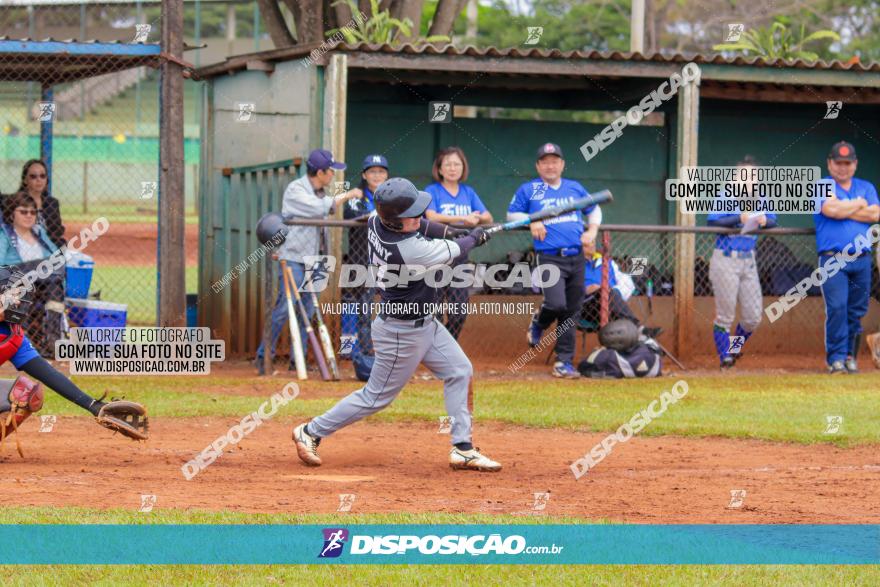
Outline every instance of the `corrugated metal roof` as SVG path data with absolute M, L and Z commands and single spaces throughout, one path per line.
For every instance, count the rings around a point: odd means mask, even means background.
M 828 62 L 824 61 L 808 62 L 800 59 L 791 61 L 781 59 L 767 60 L 758 57 L 750 58 L 741 56 L 727 57 L 719 54 L 709 55 L 676 53 L 672 54 L 660 53 L 646 54 L 635 52 L 607 51 L 562 51 L 557 49 L 521 48 L 517 47 L 502 49 L 493 46 L 481 48 L 470 45 L 466 46 L 423 44 L 419 45 L 407 44 L 400 45 L 357 43 L 320 44 L 316 43 L 230 57 L 223 62 L 200 69 L 197 73 L 202 77 L 211 77 L 244 68 L 249 60 L 284 61 L 304 57 L 317 50 L 323 54 L 337 51 L 378 54 L 487 57 L 496 58 L 607 61 L 631 62 L 678 63 L 694 62 L 700 64 L 743 66 L 766 68 L 805 70 L 840 70 L 858 72 L 880 72 L 880 63 L 875 62 L 865 65 L 855 60 L 846 63 L 838 60 Z
M 440 47 L 433 45 L 425 45 L 415 46 L 409 43 L 395 48 L 387 43 L 381 45 L 362 43 L 353 44 L 341 43 L 335 49 L 368 52 L 444 55 L 457 55 L 526 58 L 559 59 L 579 59 L 625 61 L 643 61 L 673 63 L 685 63 L 689 62 L 725 65 L 747 65 L 761 67 L 787 67 L 803 69 L 827 69 L 869 71 L 880 71 L 880 63 L 875 62 L 866 66 L 860 63 L 847 63 L 837 60 L 829 62 L 822 61 L 808 62 L 800 59 L 789 61 L 783 59 L 767 60 L 758 57 L 748 58 L 742 56 L 728 57 L 718 54 L 713 55 L 676 53 L 672 54 L 657 53 L 647 54 L 636 52 L 606 51 L 563 51 L 556 49 L 545 49 L 531 48 L 526 50 L 517 47 L 505 49 L 494 47 L 479 48 L 471 45 L 459 47 L 448 45 Z
M 145 65 L 157 67 L 160 62 L 161 46 L 157 43 L 130 43 L 122 41 L 109 42 L 94 40 L 85 41 L 48 39 L 40 40 L 2 36 L 0 40 L 0 81 L 32 81 L 53 85 L 65 83 Z

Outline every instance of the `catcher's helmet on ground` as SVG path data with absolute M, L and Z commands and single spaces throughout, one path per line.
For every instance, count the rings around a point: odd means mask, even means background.
M 627 352 L 636 346 L 639 341 L 639 329 L 637 325 L 630 320 L 624 319 L 619 319 L 610 322 L 600 329 L 598 334 L 599 342 L 602 346 L 621 352 Z
M 377 213 L 384 225 L 398 229 L 401 225 L 398 219 L 419 217 L 424 213 L 431 201 L 431 195 L 416 188 L 414 184 L 405 178 L 395 177 L 387 180 L 378 187 L 374 195 L 374 200 Z
M 279 245 L 284 239 L 289 229 L 283 222 L 281 214 L 277 213 L 268 213 L 262 216 L 258 222 L 256 228 L 256 234 L 260 243 L 271 248 Z
M 23 319 L 28 315 L 32 302 L 29 292 L 23 286 L 22 282 L 25 276 L 20 270 L 13 266 L 0 266 L 0 308 L 4 313 L 4 320 L 10 323 L 21 324 Z

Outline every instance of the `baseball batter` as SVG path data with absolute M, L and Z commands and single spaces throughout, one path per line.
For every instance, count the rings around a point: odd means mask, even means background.
M 472 446 L 471 417 L 468 401 L 473 372 L 471 363 L 449 331 L 433 317 L 432 310 L 437 291 L 425 281 L 426 270 L 444 265 L 452 265 L 466 257 L 470 250 L 485 243 L 490 236 L 478 227 L 453 240 L 441 240 L 451 232 L 448 227 L 419 219 L 431 202 L 430 194 L 418 190 L 410 181 L 403 178 L 392 178 L 381 184 L 374 194 L 376 213 L 367 220 L 370 263 L 378 269 L 377 283 L 380 291 L 381 309 L 371 328 L 376 361 L 365 386 L 350 394 L 325 413 L 295 428 L 292 434 L 299 457 L 306 465 L 319 466 L 323 462 L 316 451 L 322 439 L 341 429 L 390 405 L 422 362 L 444 383 L 444 400 L 447 413 L 451 418 L 451 439 L 453 446 L 448 459 L 452 468 L 485 471 L 500 471 L 501 465 L 485 456 Z M 389 274 L 410 275 L 408 280 L 388 279 Z

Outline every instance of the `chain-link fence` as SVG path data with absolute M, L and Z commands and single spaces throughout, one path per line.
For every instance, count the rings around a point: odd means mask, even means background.
M 160 120 L 160 6 L 92 5 L 81 7 L 38 7 L 5 9 L 0 19 L 6 37 L 0 38 L 0 194 L 4 194 L 3 221 L 0 231 L 0 264 L 15 265 L 48 257 L 60 249 L 67 257 L 67 271 L 60 270 L 58 287 L 48 300 L 78 307 L 111 308 L 96 302 L 125 305 L 112 308 L 126 311 L 128 325 L 156 323 L 157 238 Z M 187 290 L 195 292 L 197 276 L 197 232 L 198 138 L 188 131 L 185 147 L 186 167 L 186 206 Z M 103 217 L 110 228 L 83 246 L 82 233 Z M 194 119 L 195 94 L 188 91 L 185 106 L 187 119 Z M 53 347 L 37 330 L 28 330 L 43 351 Z M 71 42 L 46 39 L 48 31 L 79 39 Z M 30 207 L 39 211 L 35 220 L 27 216 Z M 96 36 L 110 41 L 85 41 Z M 89 302 L 70 302 L 84 297 Z M 77 325 L 79 313 L 70 320 Z
M 814 235 L 807 229 L 769 229 L 758 236 L 753 254 L 724 254 L 725 246 L 717 247 L 718 236 L 734 232 L 729 229 L 610 225 L 603 227 L 598 240 L 598 255 L 604 243 L 612 249 L 614 282 L 609 285 L 617 289 L 631 314 L 646 326 L 664 329 L 659 339 L 671 349 L 676 349 L 676 282 L 681 279 L 690 316 L 688 347 L 679 351 L 688 356 L 714 356 L 713 325 L 725 321 L 716 315 L 716 289 L 728 288 L 733 271 L 741 277 L 753 266 L 758 280 L 745 280 L 733 296 L 739 311 L 730 326 L 731 336 L 744 316 L 743 304 L 752 303 L 752 314 L 759 313 L 760 326 L 749 344 L 751 351 L 822 356 L 824 308 L 819 287 L 809 286 L 806 297 L 789 311 L 768 318 L 766 308 L 804 279 L 809 279 L 817 265 Z M 537 288 L 536 259 L 528 230 L 497 233 L 487 245 L 471 252 L 475 278 L 470 288 L 440 288 L 435 302 L 460 311 L 446 311 L 441 318 L 476 365 L 503 369 L 527 350 L 525 333 L 533 313 L 539 309 L 542 298 Z M 297 219 L 297 236 L 286 251 L 330 252 L 332 259 L 325 264 L 329 278 L 317 304 L 332 330 L 336 351 L 346 357 L 363 348 L 370 352 L 369 327 L 379 302 L 376 288 L 354 283 L 359 272 L 344 265 L 370 265 L 366 227 L 363 222 Z M 595 344 L 596 314 L 583 313 L 577 323 L 579 359 Z M 694 266 L 677 277 L 677 239 L 686 234 L 694 239 Z M 281 301 L 275 315 L 275 332 L 287 334 L 287 307 L 279 280 L 272 298 Z M 880 285 L 874 270 L 871 310 L 876 311 Z M 309 280 L 311 257 L 293 273 Z M 597 255 L 584 264 L 602 267 Z M 737 259 L 733 264 L 717 261 L 717 254 L 724 259 Z M 585 305 L 599 298 L 585 294 Z

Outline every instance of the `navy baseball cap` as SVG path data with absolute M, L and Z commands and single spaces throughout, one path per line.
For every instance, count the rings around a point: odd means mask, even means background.
M 556 144 L 548 142 L 544 144 L 538 149 L 537 156 L 537 161 L 548 155 L 556 155 L 563 159 L 563 154 L 561 148 Z
M 832 146 L 831 150 L 827 158 L 837 161 L 837 160 L 856 161 L 857 158 L 855 149 L 853 145 L 845 141 L 840 141 Z
M 379 154 L 373 154 L 369 155 L 364 159 L 362 168 L 363 172 L 372 167 L 382 167 L 388 170 L 388 164 L 387 159 L 383 156 Z
M 316 149 L 310 153 L 306 164 L 311 168 L 323 171 L 329 169 L 344 170 L 347 166 L 343 163 L 335 161 L 331 152 L 323 149 Z

